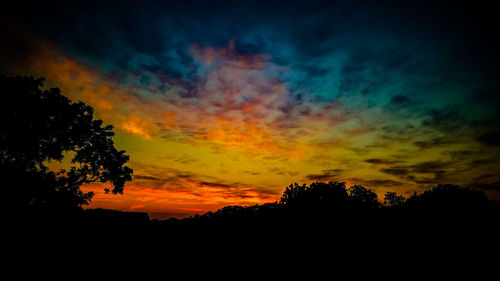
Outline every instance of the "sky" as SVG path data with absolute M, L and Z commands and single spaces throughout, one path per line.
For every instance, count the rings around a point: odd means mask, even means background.
M 57 87 L 73 101 L 82 101 L 96 108 L 95 117 L 115 127 L 115 145 L 130 155 L 129 166 L 134 169 L 133 181 L 126 184 L 123 195 L 104 194 L 104 186 L 92 185 L 81 188 L 96 193 L 91 206 L 149 213 L 153 218 L 182 217 L 212 211 L 227 205 L 251 205 L 277 201 L 288 184 L 336 180 L 373 189 L 382 199 L 385 192 L 392 191 L 408 196 L 440 183 L 453 183 L 481 189 L 493 198 L 500 199 L 500 148 L 498 64 L 498 20 L 493 9 L 480 0 L 468 5 L 414 1 L 51 1 L 35 4 L 18 1 L 3 9 L 0 54 L 0 72 L 9 75 L 26 75 L 46 78 L 46 88 Z

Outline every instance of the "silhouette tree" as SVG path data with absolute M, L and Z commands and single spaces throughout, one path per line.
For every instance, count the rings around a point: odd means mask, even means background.
M 301 186 L 296 183 L 286 188 L 280 200 L 280 203 L 292 208 L 300 208 L 305 210 L 309 209 L 329 207 L 330 208 L 335 208 L 344 206 L 348 199 L 348 195 L 344 182 L 333 182 L 331 181 L 327 183 L 319 182 L 311 183 L 309 187 L 304 184 Z
M 73 103 L 56 88 L 46 90 L 42 89 L 44 80 L 30 77 L 8 77 L 0 74 L 0 91 L 2 98 L 0 109 L 0 118 L 5 122 L 0 128 L 0 148 L 1 206 L 10 210 L 26 210 L 41 209 L 45 210 L 78 209 L 92 200 L 93 192 L 85 193 L 80 190 L 81 185 L 93 182 L 111 183 L 112 189 L 105 188 L 105 192 L 123 193 L 124 183 L 131 180 L 132 169 L 124 165 L 130 159 L 123 151 L 119 151 L 114 147 L 112 125 L 102 126 L 103 121 L 93 119 L 93 108 L 81 102 Z M 67 152 L 74 152 L 71 165 L 68 170 L 51 171 L 46 165 L 52 161 L 61 161 Z
M 414 194 L 407 199 L 405 206 L 412 209 L 423 209 L 435 212 L 462 212 L 466 211 L 469 212 L 492 208 L 493 203 L 486 195 L 484 192 L 467 188 L 452 184 L 439 184 L 431 189 L 427 190 L 420 194 Z
M 378 208 L 380 207 L 380 203 L 378 200 L 376 193 L 360 185 L 355 185 L 351 187 L 350 187 L 348 191 L 349 195 L 349 198 L 352 204 L 353 204 L 358 208 Z
M 386 208 L 382 208 L 375 193 L 370 190 L 358 185 L 346 189 L 343 182 L 315 182 L 308 186 L 295 183 L 285 189 L 279 202 L 244 207 L 238 206 L 228 206 L 215 211 L 182 219 L 152 220 L 150 224 L 155 233 L 176 233 L 181 237 L 193 233 L 229 238 L 251 233 L 251 240 L 265 233 L 265 241 L 279 241 L 284 238 L 283 247 L 295 247 L 301 243 L 310 247 L 311 243 L 318 243 L 318 248 L 333 243 L 338 248 L 336 241 L 346 241 L 342 245 L 352 250 L 352 246 L 364 249 L 374 241 L 384 241 L 386 251 L 392 252 L 395 245 L 402 245 L 411 241 L 418 241 L 419 244 L 409 243 L 409 248 L 428 245 L 442 240 L 432 240 L 436 237 L 448 238 L 458 234 L 462 242 L 470 242 L 478 239 L 469 237 L 498 237 L 497 224 L 500 206 L 487 198 L 484 192 L 453 185 L 439 185 L 420 194 L 414 194 L 408 200 L 393 192 L 388 192 L 385 197 Z M 440 210 L 452 210 L 444 213 Z
M 396 208 L 403 207 L 406 201 L 405 197 L 397 194 L 396 192 L 388 192 L 385 194 L 384 201 L 384 205 L 385 205 L 392 208 Z

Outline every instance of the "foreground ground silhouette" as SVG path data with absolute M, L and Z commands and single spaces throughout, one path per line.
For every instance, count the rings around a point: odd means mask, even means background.
M 452 261 L 464 263 L 469 268 L 475 261 L 483 265 L 494 260 L 489 257 L 498 250 L 498 232 L 499 204 L 490 200 L 481 192 L 453 185 L 439 185 L 421 194 L 415 194 L 406 199 L 390 193 L 384 205 L 380 203 L 373 192 L 360 186 L 346 188 L 343 182 L 317 182 L 307 186 L 292 185 L 286 189 L 280 202 L 245 207 L 230 206 L 211 212 L 182 219 L 152 220 L 144 213 L 131 213 L 102 209 L 87 210 L 64 217 L 27 219 L 6 227 L 4 232 L 12 235 L 5 240 L 11 253 L 35 254 L 44 259 L 47 253 L 56 252 L 65 257 L 79 256 L 100 257 L 105 260 L 112 258 L 114 262 L 120 262 L 124 259 L 142 260 L 153 257 L 160 262 L 165 256 L 188 262 L 192 260 L 196 262 L 215 264 L 219 261 L 240 263 L 240 258 L 248 259 L 254 257 L 253 261 L 258 264 L 263 263 L 274 264 L 277 259 L 303 265 L 304 262 L 325 262 L 342 261 L 357 270 L 366 270 L 365 266 L 372 264 L 389 267 L 399 263 L 407 266 L 409 270 L 421 270 L 433 265 L 443 270 L 443 263 Z M 328 265 L 327 269 L 340 267 L 337 263 Z
M 385 204 L 380 203 L 373 192 L 360 186 L 348 188 L 341 182 L 317 182 L 307 186 L 292 185 L 284 191 L 282 199 L 278 202 L 246 207 L 230 206 L 211 212 L 182 219 L 150 220 L 146 213 L 132 213 L 101 209 L 86 210 L 77 215 L 63 217 L 18 221 L 17 226 L 5 228 L 16 237 L 9 241 L 18 241 L 18 233 L 29 234 L 29 252 L 34 246 L 38 253 L 62 248 L 71 255 L 81 251 L 91 254 L 98 253 L 120 257 L 147 255 L 154 252 L 160 255 L 183 255 L 189 259 L 201 254 L 207 257 L 253 254 L 272 260 L 273 253 L 302 259 L 319 258 L 351 260 L 364 263 L 374 261 L 385 263 L 398 261 L 404 263 L 406 259 L 423 260 L 427 263 L 439 264 L 446 260 L 470 260 L 487 259 L 487 253 L 495 252 L 498 247 L 498 232 L 499 204 L 488 199 L 482 192 L 453 185 L 439 185 L 425 192 L 405 198 L 389 193 L 386 197 Z M 18 245 L 26 245 L 24 240 Z

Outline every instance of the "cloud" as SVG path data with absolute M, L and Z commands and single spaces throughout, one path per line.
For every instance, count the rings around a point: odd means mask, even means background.
M 486 145 L 492 146 L 496 146 L 500 145 L 500 133 L 496 132 L 489 132 L 483 134 L 478 137 L 477 136 L 477 141 L 478 141 Z
M 365 159 L 364 161 L 371 164 L 382 165 L 396 164 L 399 163 L 404 162 L 403 160 L 393 159 L 386 159 L 376 158 L 373 158 L 369 159 Z
M 392 175 L 401 176 L 407 175 L 409 172 L 410 171 L 406 168 L 389 168 L 385 169 L 380 169 L 381 172 Z
M 375 187 L 398 187 L 404 185 L 402 182 L 392 180 L 388 179 L 367 179 L 353 178 L 348 180 L 356 184 L 362 185 L 368 188 Z
M 152 138 L 151 134 L 149 132 L 153 130 L 151 127 L 150 122 L 146 120 L 136 116 L 131 115 L 126 119 L 128 119 L 126 122 L 119 124 L 119 127 L 125 131 L 132 134 L 141 136 L 148 140 Z
M 215 177 L 198 173 L 163 167 L 150 164 L 132 163 L 132 166 L 138 174 L 134 176 L 134 182 L 136 186 L 147 188 L 165 190 L 186 194 L 202 198 L 208 202 L 215 198 L 221 197 L 226 201 L 236 201 L 241 199 L 253 203 L 264 202 L 275 199 L 279 191 L 268 190 L 264 187 L 255 187 L 249 184 L 236 181 L 232 182 Z
M 419 173 L 444 173 L 443 169 L 445 169 L 451 165 L 452 164 L 448 162 L 444 162 L 439 160 L 440 161 L 430 161 L 422 162 L 418 164 L 410 166 L 412 170 L 412 172 Z
M 380 169 L 381 173 L 392 175 L 397 177 L 403 180 L 408 181 L 414 182 L 420 184 L 431 184 L 442 183 L 445 175 L 453 173 L 454 169 L 456 169 L 455 163 L 451 162 L 445 162 L 440 160 L 438 161 L 427 161 L 412 165 L 392 166 L 388 168 L 384 168 Z M 433 177 L 428 177 L 428 174 L 433 174 Z
M 422 125 L 425 126 L 434 128 L 445 133 L 455 133 L 464 127 L 466 122 L 459 109 L 455 107 L 450 106 L 445 108 L 437 109 L 431 109 L 426 113 L 427 118 L 423 120 Z
M 458 142 L 457 140 L 452 138 L 446 137 L 435 137 L 428 141 L 417 141 L 413 144 L 421 149 L 428 149 L 438 147 L 445 147 L 449 146 Z
M 493 159 L 489 158 L 491 159 L 478 159 L 470 161 L 469 162 L 468 164 L 470 169 L 472 169 L 497 162 L 497 159 Z
M 404 104 L 410 101 L 410 99 L 405 96 L 401 95 L 396 95 L 391 98 L 391 104 L 394 104 L 399 105 Z
M 482 183 L 470 184 L 471 187 L 474 187 L 482 190 L 491 191 L 500 191 L 500 180 L 499 182 L 489 183 Z
M 133 175 L 134 180 L 139 180 L 156 181 L 162 181 L 162 179 L 157 177 L 151 176 L 137 175 Z
M 306 176 L 306 180 L 321 181 L 334 180 L 339 178 L 340 175 L 343 170 L 341 169 L 326 169 L 328 170 L 323 170 L 321 174 L 310 174 Z
M 466 150 L 455 150 L 451 151 L 446 151 L 442 154 L 451 155 L 452 159 L 461 160 L 465 159 L 469 159 L 472 156 L 480 153 L 480 151 Z
M 214 187 L 223 188 L 230 188 L 231 186 L 232 185 L 222 183 L 214 182 L 210 182 L 202 181 L 198 183 L 202 186 Z
M 333 126 L 346 120 L 342 115 L 342 109 L 331 102 L 324 102 L 317 104 L 306 98 L 299 100 L 291 98 L 284 82 L 278 79 L 279 68 L 270 62 L 267 54 L 242 54 L 236 49 L 234 41 L 230 41 L 227 45 L 217 48 L 195 45 L 191 46 L 191 55 L 201 63 L 196 80 L 189 83 L 158 73 L 152 73 L 147 70 L 126 73 L 122 69 L 110 76 L 98 68 L 90 67 L 68 56 L 58 48 L 47 42 L 36 39 L 23 40 L 20 44 L 32 44 L 45 46 L 26 58 L 26 63 L 21 63 L 17 66 L 25 66 L 24 70 L 37 76 L 44 76 L 52 83 L 59 87 L 74 100 L 80 99 L 99 108 L 98 115 L 127 133 L 140 136 L 147 140 L 161 137 L 170 138 L 175 137 L 192 143 L 207 142 L 221 144 L 230 148 L 235 147 L 253 154 L 258 153 L 269 154 L 276 153 L 292 156 L 302 153 L 299 146 L 293 146 L 295 132 L 290 131 L 311 122 Z M 313 126 L 300 130 L 301 136 L 313 138 L 322 133 L 320 129 Z M 148 76 L 146 85 L 140 81 Z

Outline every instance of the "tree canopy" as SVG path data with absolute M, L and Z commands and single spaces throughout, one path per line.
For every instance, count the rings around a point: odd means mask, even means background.
M 336 209 L 347 208 L 368 209 L 379 208 L 381 205 L 378 200 L 376 193 L 359 185 L 355 185 L 347 189 L 344 182 L 335 182 L 331 181 L 327 183 L 323 182 L 312 182 L 309 186 L 303 185 L 293 184 L 285 189 L 279 202 L 291 208 L 310 209 Z
M 85 193 L 80 190 L 81 185 L 94 182 L 111 183 L 112 188 L 105 188 L 106 192 L 110 191 L 115 194 L 122 193 L 126 182 L 131 180 L 132 169 L 125 165 L 129 159 L 125 152 L 116 149 L 112 139 L 114 134 L 112 125 L 103 125 L 103 120 L 94 119 L 94 111 L 92 107 L 81 102 L 74 103 L 62 94 L 59 88 L 43 89 L 45 79 L 19 76 L 8 77 L 0 74 L 0 91 L 1 95 L 0 116 L 4 123 L 0 128 L 0 162 L 2 206 L 10 209 L 53 208 L 79 208 L 91 200 L 93 193 Z M 54 172 L 47 167 L 49 162 L 62 160 L 67 152 L 72 152 L 71 167 Z

